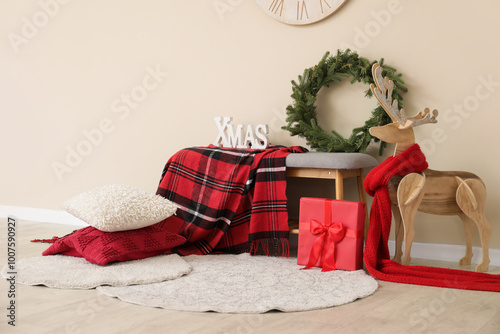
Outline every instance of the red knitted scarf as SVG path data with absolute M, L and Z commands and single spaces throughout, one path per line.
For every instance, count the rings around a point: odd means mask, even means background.
M 370 215 L 370 224 L 366 241 L 364 254 L 365 264 L 370 274 L 379 279 L 387 281 L 412 284 L 473 290 L 494 291 L 500 292 L 500 275 L 494 275 L 467 271 L 420 266 L 404 266 L 390 259 L 388 244 L 392 216 L 390 199 L 387 184 L 392 176 L 403 176 L 410 173 L 424 171 L 428 166 L 425 157 L 418 145 L 414 144 L 404 152 L 394 157 L 390 157 L 370 172 L 367 176 L 364 183 L 365 189 L 369 195 L 374 197 Z

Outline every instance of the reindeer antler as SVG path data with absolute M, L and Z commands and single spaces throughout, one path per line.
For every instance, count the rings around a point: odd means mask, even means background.
M 398 100 L 392 98 L 392 94 L 394 86 L 394 82 L 386 77 L 387 78 L 383 78 L 382 75 L 383 68 L 377 63 L 375 63 L 372 68 L 372 73 L 376 86 L 371 83 L 370 87 L 374 95 L 377 99 L 383 108 L 395 123 L 399 123 L 401 127 L 407 123 L 407 118 L 404 109 L 399 110 L 398 104 Z
M 437 123 L 437 119 L 436 119 L 439 113 L 435 108 L 432 112 L 432 116 L 431 116 L 429 108 L 425 108 L 423 112 L 421 111 L 416 115 L 412 117 L 408 117 L 408 118 L 411 122 L 412 123 L 408 126 L 414 127 L 422 124 L 433 123 Z
M 392 99 L 392 95 L 394 86 L 394 82 L 386 77 L 382 77 L 383 68 L 379 63 L 375 63 L 372 67 L 372 75 L 376 85 L 371 84 L 370 87 L 372 92 L 388 115 L 390 116 L 394 123 L 398 123 L 400 129 L 404 129 L 428 123 L 435 123 L 437 122 L 436 118 L 438 114 L 438 110 L 433 110 L 431 117 L 429 108 L 426 108 L 413 117 L 407 117 L 404 108 L 399 109 L 397 99 Z

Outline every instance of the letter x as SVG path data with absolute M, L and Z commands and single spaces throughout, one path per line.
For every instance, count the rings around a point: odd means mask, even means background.
M 220 146 L 220 145 L 221 139 L 223 143 L 228 143 L 228 140 L 225 135 L 225 130 L 228 124 L 232 119 L 232 117 L 217 117 L 219 116 L 215 117 L 214 118 L 219 132 L 217 137 L 213 144 L 216 146 Z M 221 120 L 223 120 L 223 122 L 221 125 Z

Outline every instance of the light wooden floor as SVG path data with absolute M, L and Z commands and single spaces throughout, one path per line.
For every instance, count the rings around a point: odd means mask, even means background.
M 500 333 L 500 293 L 458 290 L 400 284 L 379 281 L 379 289 L 371 296 L 342 306 L 315 311 L 288 313 L 275 312 L 255 315 L 239 314 L 197 313 L 174 311 L 144 307 L 127 303 L 103 295 L 94 290 L 66 290 L 52 289 L 40 286 L 16 285 L 16 297 L 17 311 L 15 328 L 7 325 L 8 287 L 7 281 L 2 279 L 0 285 L 0 333 L 160 333 L 349 333 L 482 333 Z M 41 255 L 48 245 L 28 242 L 34 238 L 49 238 L 66 234 L 79 227 L 18 221 L 17 232 L 17 259 Z M 1 265 L 7 262 L 6 226 L 2 222 L 0 236 Z M 415 260 L 414 263 L 436 266 L 459 267 L 452 264 Z M 490 273 L 500 274 L 500 268 L 490 268 Z

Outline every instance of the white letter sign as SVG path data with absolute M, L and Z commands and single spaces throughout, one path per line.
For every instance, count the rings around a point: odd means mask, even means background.
M 213 143 L 213 145 L 233 148 L 241 148 L 264 149 L 268 147 L 268 139 L 266 135 L 268 132 L 268 126 L 265 124 L 258 124 L 254 129 L 251 125 L 247 125 L 244 135 L 243 133 L 244 125 L 240 124 L 236 125 L 236 130 L 231 123 L 232 117 L 214 117 L 214 120 L 217 126 L 218 132 L 217 138 Z

